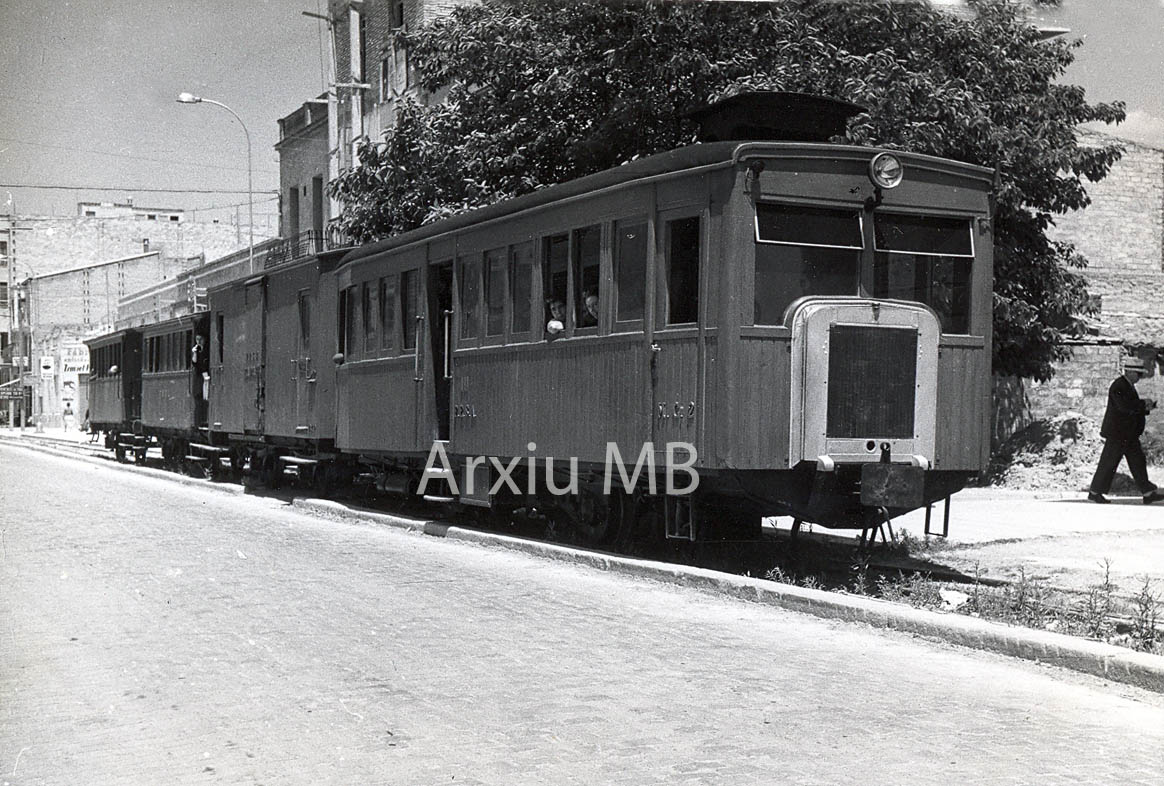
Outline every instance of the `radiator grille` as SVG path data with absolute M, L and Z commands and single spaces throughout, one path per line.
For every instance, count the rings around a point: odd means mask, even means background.
M 911 438 L 914 434 L 914 414 L 918 336 L 914 328 L 853 325 L 832 325 L 830 329 L 827 424 L 826 435 L 830 438 Z

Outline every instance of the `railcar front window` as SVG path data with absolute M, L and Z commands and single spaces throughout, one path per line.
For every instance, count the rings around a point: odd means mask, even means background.
M 786 308 L 800 297 L 816 295 L 857 295 L 861 252 L 863 245 L 860 215 L 855 211 L 776 204 L 758 204 L 756 214 L 756 241 L 753 325 L 782 325 Z
M 915 301 L 927 304 L 936 312 L 944 333 L 968 333 L 970 328 L 970 288 L 973 265 L 973 247 L 970 219 L 879 213 L 875 215 L 874 296 Z
M 700 217 L 693 216 L 667 222 L 667 264 L 666 273 L 668 310 L 666 324 L 671 325 L 697 322 L 698 318 L 699 263 L 700 247 Z

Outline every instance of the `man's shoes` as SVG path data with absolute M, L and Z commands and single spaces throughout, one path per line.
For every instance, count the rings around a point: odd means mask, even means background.
M 1155 490 L 1143 496 L 1143 504 L 1151 504 L 1159 501 L 1164 500 L 1164 493 L 1162 493 L 1158 490 Z
M 1088 500 L 1100 504 L 1109 504 L 1110 502 L 1103 494 L 1092 492 L 1088 493 Z M 1157 499 L 1164 499 L 1163 495 Z M 1146 505 L 1147 503 L 1147 497 L 1145 497 Z

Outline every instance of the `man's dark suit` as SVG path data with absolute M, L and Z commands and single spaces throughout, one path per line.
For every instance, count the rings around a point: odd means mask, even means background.
M 1146 460 L 1139 438 L 1144 430 L 1148 408 L 1145 401 L 1140 398 L 1134 386 L 1126 377 L 1121 375 L 1109 387 L 1107 406 L 1101 427 L 1101 435 L 1105 440 L 1097 469 L 1090 486 L 1091 494 L 1104 494 L 1109 491 L 1120 461 L 1126 458 L 1129 469 L 1137 486 L 1143 495 L 1147 495 L 1156 490 L 1156 486 L 1148 479 Z

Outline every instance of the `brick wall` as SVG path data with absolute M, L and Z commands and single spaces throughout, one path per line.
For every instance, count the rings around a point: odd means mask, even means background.
M 1158 272 L 1164 269 L 1164 150 L 1154 148 L 1099 134 L 1087 134 L 1080 139 L 1085 145 L 1117 141 L 1124 145 L 1126 151 L 1103 181 L 1086 184 L 1092 203 L 1086 208 L 1056 219 L 1056 227 L 1049 232 L 1054 238 L 1073 242 L 1089 261 L 1089 270 L 1096 272 Z

